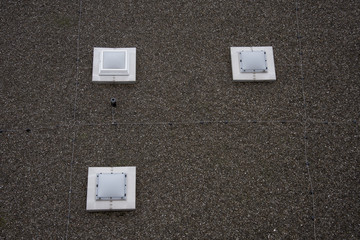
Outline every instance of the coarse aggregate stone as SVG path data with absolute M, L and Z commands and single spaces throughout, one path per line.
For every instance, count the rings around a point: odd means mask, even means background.
M 100 12 L 109 7 L 105 4 L 91 3 L 84 7 L 82 32 L 84 36 L 80 50 L 81 61 L 80 66 L 82 70 L 79 86 L 79 113 L 78 120 L 82 123 L 96 123 L 110 118 L 107 101 L 112 96 L 117 97 L 122 105 L 121 121 L 139 122 L 150 121 L 219 120 L 246 120 L 250 119 L 277 120 L 283 119 L 292 120 L 300 120 L 303 106 L 302 101 L 301 82 L 298 78 L 296 25 L 293 6 L 288 4 L 280 7 L 289 11 L 283 18 L 275 18 L 276 9 L 268 5 L 242 6 L 241 9 L 246 15 L 237 15 L 237 9 L 228 4 L 179 3 L 170 1 L 157 4 L 139 2 L 133 4 L 123 3 L 119 7 L 106 12 L 107 18 L 101 17 Z M 116 46 L 137 47 L 137 84 L 130 86 L 99 86 L 91 83 L 92 59 L 93 47 L 114 47 Z M 274 45 L 279 81 L 265 84 L 267 88 L 263 88 L 264 84 L 243 83 L 237 84 L 232 82 L 230 55 L 230 46 L 250 46 L 253 45 Z M 228 25 L 229 29 L 220 27 L 223 21 L 235 21 Z M 245 21 L 247 14 L 252 15 L 253 21 Z M 121 19 L 128 19 L 133 24 L 128 26 Z M 264 19 L 268 19 L 267 26 L 259 25 Z M 238 29 L 237 24 L 247 29 L 243 31 Z M 147 16 L 153 8 L 151 19 Z M 115 34 L 110 29 L 117 30 Z M 141 14 L 143 17 L 135 17 Z M 271 32 L 269 26 L 273 26 Z M 236 37 L 231 36 L 235 33 Z
M 360 188 L 358 183 L 359 179 L 359 165 L 360 143 L 359 126 L 352 123 L 343 125 L 327 124 L 311 124 L 308 129 L 309 137 L 309 160 L 312 171 L 314 185 L 314 189 L 313 193 L 315 197 L 317 234 L 320 239 L 326 238 L 337 239 L 357 239 L 359 235 L 360 226 L 357 220 L 358 212 L 360 205 L 358 195 Z
M 0 149 L 1 163 L 0 186 L 1 191 L 0 234 L 1 239 L 239 239 L 359 239 L 359 148 L 360 122 L 359 85 L 359 1 L 284 1 L 223 1 L 187 0 L 133 1 L 67 0 L 61 1 L 9 1 L 0 3 L 1 35 L 0 55 L 2 76 L 0 83 Z M 87 167 L 137 166 L 137 210 L 128 212 L 86 213 Z M 91 83 L 93 47 L 137 47 L 137 83 L 132 85 L 98 85 Z M 230 51 L 231 46 L 273 46 L 277 80 L 270 83 L 232 83 Z M 117 98 L 117 108 L 110 106 L 111 97 Z
M 277 238 L 286 236 L 311 237 L 312 231 L 312 224 L 308 207 L 310 200 L 307 189 L 308 184 L 306 167 L 303 161 L 303 150 L 302 127 L 295 124 L 256 124 L 250 125 L 246 123 L 242 125 L 223 124 L 159 125 L 93 126 L 91 130 L 87 127 L 81 128 L 78 133 L 76 146 L 73 183 L 73 201 L 70 238 L 83 238 L 90 235 L 111 238 L 121 233 L 124 238 L 179 238 L 183 237 L 196 238 L 247 238 L 251 237 L 262 238 Z M 124 213 L 89 213 L 85 211 L 87 179 L 87 169 L 91 166 L 137 166 L 137 211 Z
M 25 2 L 17 1 L 1 3 L 2 37 L 0 50 L 1 62 L 1 68 L 3 75 L 1 82 L 2 92 L 0 100 L 3 108 L 1 126 L 8 129 L 15 129 L 31 127 L 50 127 L 54 125 L 66 125 L 71 120 L 74 98 L 74 77 L 76 69 L 76 45 L 78 20 L 77 13 L 77 4 L 66 2 L 58 3 L 29 1 Z
M 360 99 L 359 68 L 359 50 L 360 52 L 359 39 L 360 30 L 357 20 L 360 16 L 359 9 L 359 5 L 358 1 L 340 2 L 329 1 L 325 3 L 315 3 L 311 4 L 308 2 L 303 3 L 301 15 L 301 30 L 303 50 L 304 66 L 305 91 L 307 102 L 309 117 L 315 120 L 322 121 L 345 121 L 351 119 L 356 120 L 360 120 L 360 105 L 358 99 Z
M 70 171 L 72 136 L 70 136 L 68 129 L 57 129 L 55 130 L 34 130 L 30 132 L 2 133 L 1 135 L 2 141 L 0 150 L 1 160 L 1 198 L 2 202 L 1 207 L 1 239 L 28 239 L 37 238 L 58 239 L 63 238 L 66 230 L 66 223 L 68 208 L 68 198 Z

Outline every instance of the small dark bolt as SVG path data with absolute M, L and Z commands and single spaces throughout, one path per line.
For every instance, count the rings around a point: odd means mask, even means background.
M 226 124 L 228 124 L 228 121 L 223 122 Z
M 170 123 L 168 124 L 171 126 L 174 124 Z
M 324 121 L 324 124 L 328 124 L 328 122 L 326 121 Z
M 309 166 L 310 165 L 309 162 L 306 162 L 306 166 Z
M 115 98 L 111 98 L 111 106 L 116 107 L 116 99 Z
M 26 129 L 26 132 L 31 132 L 31 129 L 27 128 L 29 129 Z
M 311 218 L 314 222 L 315 217 L 314 219 L 314 216 L 311 216 Z
M 0 129 L 0 133 L 2 133 L 4 131 Z
M 309 195 L 313 195 L 313 191 L 308 192 L 311 194 Z

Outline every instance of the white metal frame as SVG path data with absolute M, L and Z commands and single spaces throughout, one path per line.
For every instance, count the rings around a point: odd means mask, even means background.
M 132 210 L 136 210 L 136 167 L 89 167 L 88 171 L 87 201 L 86 208 L 87 211 L 111 211 Z M 120 200 L 96 200 L 96 190 L 97 174 L 100 173 L 124 173 L 127 175 L 126 192 L 126 199 Z
M 136 48 L 99 48 L 95 47 L 93 54 L 93 65 L 92 82 L 97 83 L 136 83 Z M 102 65 L 103 61 L 103 52 L 125 52 L 126 59 L 125 60 L 125 69 L 103 69 Z
M 276 77 L 274 59 L 273 48 L 270 46 L 266 46 L 264 47 L 231 47 L 230 50 L 231 54 L 232 72 L 234 82 L 254 82 L 271 81 L 275 81 Z M 241 51 L 266 51 L 267 65 L 268 68 L 266 72 L 241 72 L 240 55 Z

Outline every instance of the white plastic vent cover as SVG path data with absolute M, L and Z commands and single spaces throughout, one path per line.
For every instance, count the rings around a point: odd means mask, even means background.
M 96 83 L 134 83 L 136 80 L 136 48 L 94 48 L 93 65 L 93 74 L 92 81 Z
M 88 172 L 87 206 L 86 207 L 87 211 L 108 211 L 131 210 L 135 210 L 136 199 L 136 167 L 89 167 Z
M 253 82 L 262 81 L 272 81 L 276 80 L 273 51 L 272 47 L 231 47 L 231 56 L 232 66 L 233 80 L 241 82 L 250 81 L 255 81 Z

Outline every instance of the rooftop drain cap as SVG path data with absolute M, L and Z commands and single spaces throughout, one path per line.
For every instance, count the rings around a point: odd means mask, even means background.
M 115 98 L 111 98 L 111 105 L 112 107 L 116 107 L 116 99 Z

